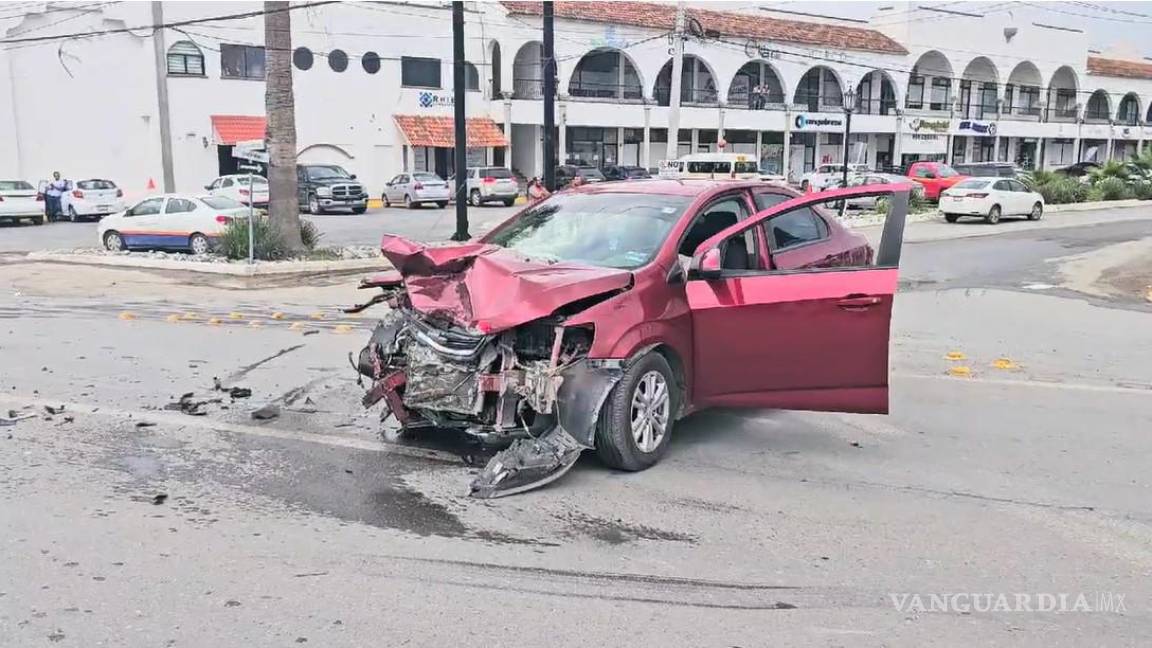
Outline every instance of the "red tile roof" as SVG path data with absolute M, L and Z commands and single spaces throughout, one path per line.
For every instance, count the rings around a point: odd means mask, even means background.
M 211 120 L 217 144 L 232 145 L 239 141 L 254 140 L 261 140 L 265 139 L 266 121 L 265 116 L 228 115 L 210 115 Z
M 687 16 L 699 21 L 705 30 L 715 30 L 724 36 L 759 39 L 842 49 L 907 55 L 907 50 L 897 42 L 876 30 L 747 14 L 687 8 Z M 673 4 L 617 0 L 609 2 L 587 2 L 571 1 L 554 3 L 555 17 L 605 23 L 615 23 L 670 31 L 674 28 L 676 8 Z M 542 2 L 516 1 L 503 1 L 503 5 L 510 14 L 531 15 L 542 15 Z
M 396 114 L 393 118 L 411 146 L 454 147 L 454 118 L 446 116 L 404 115 Z M 487 117 L 467 118 L 467 146 L 472 147 L 507 147 L 507 140 L 495 121 Z
M 1090 74 L 1105 76 L 1144 79 L 1152 79 L 1152 63 L 1095 57 L 1087 57 L 1087 69 Z

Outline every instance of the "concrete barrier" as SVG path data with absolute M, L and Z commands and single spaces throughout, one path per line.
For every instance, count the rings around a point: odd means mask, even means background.
M 160 270 L 247 277 L 306 275 L 348 273 L 370 270 L 387 270 L 393 266 L 383 257 L 363 259 L 309 261 L 258 262 L 251 265 L 244 263 L 186 261 L 179 260 L 121 255 L 75 254 L 59 252 L 31 252 L 25 257 L 32 261 L 121 268 Z
M 1152 201 L 1132 199 L 1127 200 L 1105 201 L 1046 205 L 1046 213 L 1053 213 L 1088 211 L 1107 209 L 1113 209 L 1137 207 L 1145 206 L 1152 207 Z

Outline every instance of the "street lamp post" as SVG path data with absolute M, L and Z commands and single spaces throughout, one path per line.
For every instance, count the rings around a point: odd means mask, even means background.
M 849 147 L 849 140 L 851 133 L 851 123 L 856 95 L 855 90 L 849 89 L 843 94 L 843 107 L 846 117 L 843 144 L 842 169 L 842 184 L 844 188 L 848 188 L 848 169 Z

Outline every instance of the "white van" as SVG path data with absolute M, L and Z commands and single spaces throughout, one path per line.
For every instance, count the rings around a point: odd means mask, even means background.
M 703 153 L 685 156 L 677 160 L 665 160 L 660 163 L 660 177 L 683 179 L 760 179 L 759 167 L 753 156 L 733 153 Z

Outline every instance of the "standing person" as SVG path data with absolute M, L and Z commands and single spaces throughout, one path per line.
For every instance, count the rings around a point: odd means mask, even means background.
M 53 180 L 49 183 L 45 194 L 47 215 L 49 221 L 58 220 L 63 217 L 62 210 L 62 197 L 69 187 L 69 181 L 62 179 L 61 175 L 58 170 L 53 173 Z

